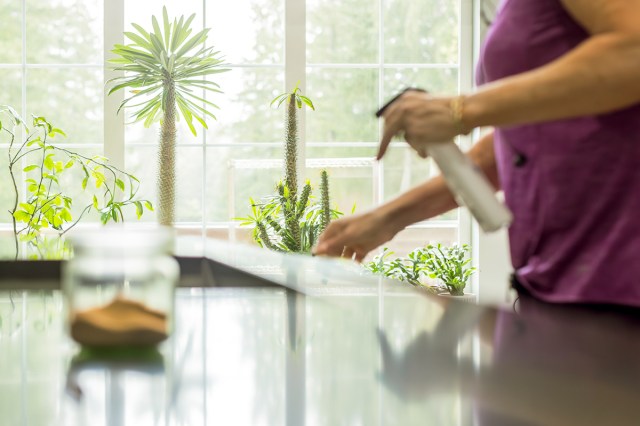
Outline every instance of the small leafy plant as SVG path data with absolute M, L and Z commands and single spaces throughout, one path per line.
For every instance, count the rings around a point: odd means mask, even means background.
M 49 142 L 57 135 L 66 136 L 62 130 L 53 126 L 45 117 L 33 116 L 31 130 L 12 106 L 0 106 L 0 115 L 10 120 L 0 121 L 0 135 L 5 134 L 9 137 L 8 165 L 13 193 L 13 205 L 9 211 L 12 221 L 15 245 L 16 259 L 20 257 L 20 242 L 26 243 L 32 258 L 63 258 L 69 255 L 69 249 L 62 237 L 70 230 L 91 210 L 97 210 L 103 225 L 112 220 L 116 222 L 124 221 L 123 208 L 134 207 L 138 218 L 142 216 L 144 209 L 153 210 L 152 204 L 147 200 L 136 199 L 139 183 L 136 177 L 109 164 L 107 159 L 101 156 L 87 157 Z M 82 179 L 78 184 L 82 189 L 95 188 L 91 203 L 84 207 L 74 219 L 72 212 L 73 200 L 64 189 L 61 181 L 72 169 L 82 169 Z M 26 190 L 24 202 L 20 202 L 20 187 L 24 186 L 18 177 L 24 172 L 24 185 Z M 20 131 L 24 132 L 24 139 L 18 146 L 16 139 Z M 54 233 L 44 233 L 45 229 L 52 229 Z M 23 167 L 23 161 L 30 163 Z
M 252 212 L 250 216 L 236 219 L 242 221 L 241 225 L 254 225 L 253 238 L 262 247 L 281 252 L 310 253 L 318 238 L 332 220 L 343 214 L 330 207 L 328 174 L 326 170 L 321 170 L 320 193 L 320 202 L 315 202 L 312 193 L 311 183 L 307 180 L 298 195 L 297 156 L 297 110 L 306 105 L 312 109 L 315 109 L 311 100 L 300 93 L 300 89 L 296 86 L 292 91 L 279 95 L 270 103 L 279 106 L 286 102 L 287 106 L 285 117 L 285 158 L 284 165 L 285 179 L 276 184 L 276 195 L 264 197 L 260 202 L 250 198 Z
M 471 259 L 466 256 L 470 250 L 468 245 L 444 247 L 440 244 L 430 245 L 423 247 L 417 248 L 408 254 L 406 258 L 398 257 L 391 259 L 393 252 L 386 248 L 370 262 L 363 266 L 371 272 L 414 285 L 424 287 L 434 293 L 448 292 L 452 295 L 463 295 L 469 277 L 475 272 L 476 268 L 469 266 Z M 431 285 L 427 283 L 428 279 L 437 279 L 442 285 Z
M 436 245 L 427 245 L 424 252 L 426 261 L 426 268 L 429 272 L 429 277 L 438 279 L 449 291 L 450 295 L 463 295 L 467 283 L 470 276 L 475 272 L 476 268 L 469 266 L 472 260 L 466 256 L 470 251 L 470 247 L 465 244 L 461 246 L 455 245 L 448 247 L 442 247 L 439 243 Z

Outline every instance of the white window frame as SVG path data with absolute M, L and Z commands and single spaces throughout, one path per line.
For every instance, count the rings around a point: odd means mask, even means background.
M 293 87 L 299 80 L 299 86 L 304 93 L 306 86 L 306 72 L 308 68 L 377 68 L 379 72 L 379 105 L 384 101 L 383 85 L 385 69 L 402 67 L 403 64 L 384 64 L 384 37 L 383 0 L 377 0 L 380 30 L 378 39 L 380 56 L 375 64 L 308 64 L 306 60 L 306 3 L 301 0 L 285 0 L 285 87 Z M 458 0 L 460 4 L 459 56 L 457 66 L 460 92 L 467 93 L 473 89 L 473 66 L 478 52 L 479 24 L 479 7 L 481 0 Z M 124 93 L 120 91 L 104 98 L 104 133 L 103 152 L 116 167 L 125 167 L 125 113 L 116 114 L 116 110 L 124 98 Z M 125 0 L 103 0 L 104 23 L 104 82 L 116 76 L 115 72 L 108 67 L 107 59 L 112 56 L 111 51 L 114 44 L 124 42 L 123 33 L 125 29 Z M 301 110 L 299 115 L 300 141 L 298 145 L 298 165 L 300 181 L 304 181 L 305 167 L 305 147 L 331 146 L 352 147 L 364 147 L 377 145 L 370 142 L 335 143 L 307 143 L 305 129 L 305 111 Z M 484 241 L 466 209 L 460 209 L 458 225 L 460 243 L 481 245 Z M 203 239 L 208 228 L 232 228 L 238 225 L 234 222 L 208 222 L 205 210 L 201 224 L 193 223 L 178 224 L 179 227 L 201 227 Z M 26 63 L 26 0 L 22 0 L 23 30 L 23 41 L 22 64 L 9 65 L 8 68 L 20 67 L 26 77 L 29 67 Z M 374 203 L 382 202 L 383 192 L 384 171 L 381 163 L 372 177 L 378 181 L 372 183 L 377 190 L 374 196 Z M 413 225 L 412 228 L 430 229 L 454 226 L 451 222 L 429 221 Z M 202 139 L 201 143 L 189 144 L 184 146 L 197 146 L 203 150 L 202 161 L 205 166 L 207 149 L 213 146 L 206 144 L 206 130 L 199 134 Z M 452 66 L 452 64 L 404 64 L 406 67 L 425 68 Z M 465 136 L 460 139 L 460 143 L 463 148 L 469 148 L 474 141 L 474 136 Z M 26 113 L 26 79 L 22 85 L 22 113 Z M 479 281 L 476 276 L 472 283 L 472 291 L 477 291 Z M 207 1 L 203 1 L 203 21 L 206 16 Z M 251 67 L 252 65 L 231 64 L 232 67 Z M 206 181 L 203 186 L 202 200 L 205 198 Z M 93 145 L 77 144 L 77 147 L 89 147 Z M 267 145 L 262 143 L 254 145 L 263 147 Z M 89 64 L 93 66 L 101 64 Z

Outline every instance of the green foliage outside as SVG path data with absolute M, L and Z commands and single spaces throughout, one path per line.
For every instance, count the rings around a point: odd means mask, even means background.
M 311 100 L 302 94 L 297 86 L 290 92 L 282 93 L 270 103 L 279 106 L 286 102 L 287 108 L 285 115 L 285 156 L 284 167 L 285 179 L 276 184 L 277 195 L 264 197 L 259 203 L 250 198 L 252 211 L 248 217 L 240 218 L 242 225 L 254 225 L 253 238 L 261 246 L 271 250 L 283 252 L 310 253 L 318 238 L 332 219 L 341 216 L 340 212 L 330 208 L 328 172 L 321 170 L 320 194 L 320 202 L 313 202 L 311 182 L 307 181 L 298 195 L 297 151 L 298 133 L 297 110 L 302 108 L 303 104 L 314 110 L 315 108 Z
M 116 222 L 124 220 L 123 208 L 135 208 L 137 217 L 141 217 L 145 209 L 154 210 L 150 201 L 136 198 L 139 182 L 136 177 L 108 164 L 108 160 L 100 156 L 88 157 L 50 143 L 50 139 L 57 135 L 66 136 L 62 130 L 53 126 L 45 117 L 33 116 L 31 130 L 13 107 L 0 105 L 0 136 L 6 136 L 9 156 L 8 167 L 13 193 L 13 202 L 9 211 L 13 228 L 16 260 L 20 257 L 20 243 L 27 243 L 30 258 L 67 258 L 70 254 L 70 249 L 62 237 L 78 223 L 86 213 L 92 210 L 98 211 L 103 225 L 112 220 Z M 71 211 L 73 200 L 61 183 L 62 178 L 71 168 L 82 168 L 83 177 L 79 184 L 83 190 L 95 187 L 91 203 L 82 208 L 81 212 L 75 219 Z M 26 185 L 26 202 L 20 202 L 19 188 Z M 25 133 L 24 141 L 15 142 L 21 131 Z M 48 235 L 42 231 L 52 228 L 54 233 Z M 23 161 L 31 163 L 22 168 Z M 20 176 L 25 176 L 24 183 L 19 180 Z
M 192 36 L 190 26 L 195 17 L 195 13 L 185 20 L 184 16 L 170 20 L 166 7 L 163 7 L 162 28 L 154 15 L 152 19 L 152 28 L 149 32 L 136 23 L 131 25 L 138 31 L 123 33 L 132 43 L 125 45 L 117 44 L 112 51 L 117 57 L 108 61 L 116 65 L 115 70 L 125 72 L 124 76 L 117 77 L 109 81 L 113 85 L 108 94 L 124 89 L 131 89 L 132 94 L 123 101 L 118 110 L 127 107 L 132 108 L 134 121 L 142 121 L 147 128 L 157 121 L 161 122 L 159 160 L 158 191 L 158 216 L 161 225 L 172 225 L 175 220 L 175 192 L 176 120 L 183 118 L 195 137 L 194 119 L 207 129 L 206 116 L 216 119 L 210 108 L 218 107 L 203 95 L 208 92 L 220 93 L 219 85 L 205 77 L 228 70 L 220 67 L 222 61 L 213 47 L 206 47 L 208 27 Z
M 434 293 L 448 292 L 452 295 L 463 295 L 469 277 L 475 272 L 476 268 L 469 266 L 472 260 L 466 256 L 470 250 L 468 245 L 444 247 L 439 244 L 416 248 L 404 258 L 400 257 L 389 259 L 394 253 L 387 248 L 383 248 L 383 252 L 371 261 L 363 266 L 371 272 L 414 285 L 424 287 Z M 437 279 L 441 285 L 431 285 L 427 283 L 427 279 Z

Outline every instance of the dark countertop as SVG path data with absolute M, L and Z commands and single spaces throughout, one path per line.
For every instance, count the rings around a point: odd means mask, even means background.
M 0 281 L 0 426 L 19 425 L 285 425 L 292 426 L 315 425 L 640 425 L 635 403 L 640 397 L 640 315 L 635 312 L 583 306 L 551 306 L 523 297 L 513 310 L 476 306 L 422 293 L 404 285 L 363 274 L 357 266 L 340 261 L 279 254 L 212 241 L 183 240 L 178 251 L 192 260 L 176 297 L 175 333 L 155 352 L 151 351 L 138 360 L 104 358 L 82 351 L 65 335 L 62 296 L 51 282 L 48 289 L 19 290 L 16 282 Z

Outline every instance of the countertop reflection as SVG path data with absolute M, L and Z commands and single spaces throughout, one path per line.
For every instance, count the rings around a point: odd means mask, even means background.
M 634 402 L 639 398 L 640 316 L 637 312 L 588 307 L 549 306 L 523 297 L 514 311 L 472 305 L 430 295 L 362 273 L 355 267 L 337 261 L 270 254 L 260 257 L 216 243 L 211 247 L 192 247 L 195 253 L 215 260 L 214 266 L 201 270 L 203 279 L 216 283 L 212 288 L 181 288 L 176 291 L 175 328 L 171 337 L 155 351 L 108 354 L 82 350 L 66 336 L 62 296 L 58 290 L 0 291 L 0 425 L 252 425 L 495 425 L 640 425 Z

